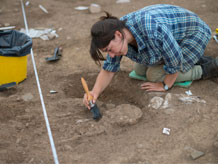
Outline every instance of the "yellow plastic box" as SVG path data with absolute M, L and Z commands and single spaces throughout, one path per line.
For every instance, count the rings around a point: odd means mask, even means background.
M 16 82 L 17 84 L 22 81 L 26 79 L 27 75 L 27 54 L 26 56 L 18 57 L 12 57 L 4 56 L 0 56 L 0 85 L 7 84 L 7 83 Z

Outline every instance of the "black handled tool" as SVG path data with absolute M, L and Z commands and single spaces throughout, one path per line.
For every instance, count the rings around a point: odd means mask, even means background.
M 48 61 L 54 61 L 59 60 L 62 55 L 60 51 L 62 51 L 60 49 L 62 48 L 57 47 L 56 49 L 55 47 L 54 54 L 52 57 L 46 57 L 45 60 Z

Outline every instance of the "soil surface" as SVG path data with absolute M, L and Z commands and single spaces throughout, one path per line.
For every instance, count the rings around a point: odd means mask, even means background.
M 121 66 L 121 71 L 117 73 L 113 81 L 100 97 L 97 104 L 103 116 L 99 121 L 92 120 L 92 113 L 86 109 L 82 103 L 84 92 L 80 80 L 81 76 L 85 78 L 90 88 L 92 88 L 100 68 L 93 62 L 89 54 L 90 34 L 90 28 L 95 21 L 105 13 L 101 12 L 93 14 L 89 10 L 79 11 L 74 8 L 80 6 L 88 6 L 92 3 L 98 4 L 105 10 L 110 12 L 119 17 L 148 5 L 162 3 L 178 5 L 188 9 L 198 14 L 210 26 L 213 32 L 218 26 L 218 5 L 217 0 L 181 0 L 177 1 L 169 0 L 132 0 L 128 3 L 116 3 L 116 0 L 45 0 L 31 1 L 25 8 L 29 28 L 54 28 L 59 37 L 46 41 L 39 38 L 33 39 L 33 50 L 42 93 L 59 161 L 62 164 L 214 164 L 218 163 L 218 79 L 194 81 L 189 88 L 174 87 L 169 91 L 164 93 L 154 92 L 147 93 L 139 88 L 142 81 L 131 79 L 128 76 L 133 64 L 129 59 L 123 59 Z M 49 164 L 54 162 L 43 112 L 33 67 L 31 56 L 28 55 L 27 79 L 15 87 L 0 92 L 0 164 Z M 0 0 L 0 26 L 16 26 L 16 30 L 24 29 L 24 24 L 20 0 Z M 212 38 L 206 50 L 205 55 L 216 57 L 218 53 L 218 45 Z M 44 58 L 52 56 L 56 47 L 63 47 L 62 57 L 57 62 L 46 62 Z M 204 154 L 195 160 L 192 155 L 198 151 Z M 169 135 L 162 132 L 164 128 L 170 128 Z M 43 12 L 39 7 L 41 5 L 47 9 L 48 13 Z M 185 92 L 190 90 L 193 96 L 187 96 Z M 51 90 L 58 91 L 51 95 Z

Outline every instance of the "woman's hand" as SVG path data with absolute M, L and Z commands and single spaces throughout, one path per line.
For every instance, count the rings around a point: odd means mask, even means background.
M 141 85 L 141 89 L 143 89 L 147 91 L 165 91 L 164 88 L 164 86 L 162 82 L 147 82 L 145 83 L 144 83 Z M 164 79 L 165 84 L 170 88 L 171 88 L 176 80 L 176 79 L 178 76 L 179 72 L 177 72 L 173 74 L 167 74 Z
M 163 83 L 159 82 L 147 82 L 142 84 L 141 85 L 141 89 L 143 89 L 147 91 L 165 91 L 163 87 Z
M 88 96 L 85 92 L 83 99 L 83 103 L 90 111 L 91 108 L 88 100 Z M 93 98 L 92 102 L 95 103 L 98 97 L 98 95 L 94 94 L 93 91 L 88 92 L 90 93 L 90 94 Z

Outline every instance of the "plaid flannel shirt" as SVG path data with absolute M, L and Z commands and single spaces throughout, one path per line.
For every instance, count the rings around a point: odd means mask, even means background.
M 211 31 L 207 24 L 203 21 L 194 13 L 186 9 L 176 6 L 164 4 L 156 5 L 149 6 L 123 16 L 120 20 L 126 20 L 126 28 L 131 32 L 135 39 L 137 43 L 138 49 L 136 49 L 130 45 L 128 45 L 128 51 L 126 57 L 127 57 L 136 62 L 148 66 L 157 65 L 155 64 L 163 63 L 164 70 L 169 74 L 172 74 L 178 72 L 186 72 L 192 68 L 198 61 L 200 57 L 204 54 L 204 51 L 211 37 Z M 120 62 L 123 56 L 120 56 L 112 58 L 108 55 L 107 56 L 103 66 L 103 69 L 113 72 L 119 71 L 120 67 Z

